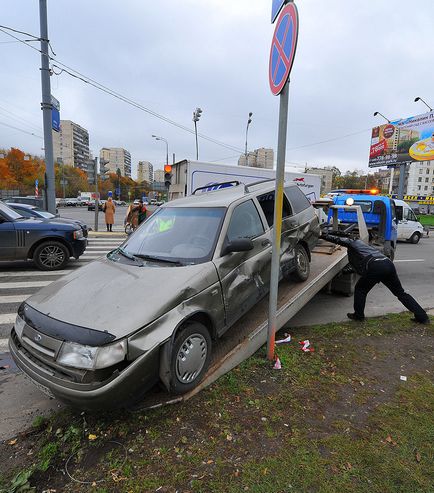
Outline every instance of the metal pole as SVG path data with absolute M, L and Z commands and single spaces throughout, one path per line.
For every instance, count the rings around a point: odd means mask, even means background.
M 288 107 L 289 95 L 289 80 L 280 94 L 279 120 L 277 158 L 276 181 L 275 196 L 273 239 L 271 269 L 268 326 L 267 351 L 267 357 L 270 361 L 274 359 L 275 336 L 276 329 L 278 288 L 280 265 L 280 253 L 282 220 L 283 194 L 285 163 L 287 128 Z
M 398 189 L 398 199 L 403 200 L 404 194 L 404 187 L 405 177 L 406 167 L 406 163 L 401 163 L 400 166 L 399 182 Z
M 390 176 L 389 189 L 388 191 L 389 195 L 392 195 L 393 187 L 394 169 L 394 166 L 393 168 L 392 166 Z
M 198 161 L 198 143 L 197 128 L 197 124 L 196 120 L 194 120 L 195 130 L 196 147 L 196 161 Z
M 64 164 L 62 159 L 62 183 L 63 195 L 64 200 L 65 198 L 65 187 L 64 170 Z
M 168 155 L 168 144 L 167 140 L 165 140 L 166 146 L 166 163 L 164 164 L 169 164 Z
M 94 231 L 98 231 L 98 222 L 99 204 L 99 200 L 98 179 L 98 158 L 96 157 L 94 158 L 95 182 L 95 206 L 94 227 Z
M 55 180 L 53 150 L 52 127 L 52 109 L 51 98 L 50 75 L 48 47 L 48 34 L 47 11 L 46 0 L 39 0 L 41 51 L 41 77 L 42 99 L 41 108 L 43 112 L 44 142 L 46 171 L 47 179 L 47 207 L 48 211 L 54 214 L 56 213 L 55 194 Z

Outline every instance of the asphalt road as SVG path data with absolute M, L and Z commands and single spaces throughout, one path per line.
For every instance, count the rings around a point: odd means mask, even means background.
M 93 230 L 95 230 L 95 211 L 88 211 L 86 207 L 62 207 L 58 209 L 58 211 L 61 217 L 76 219 L 83 221 Z M 116 206 L 115 217 L 115 222 L 112 229 L 115 231 L 124 231 L 124 220 L 126 216 L 128 207 L 126 206 Z M 105 231 L 106 229 L 105 221 L 103 212 L 99 210 L 98 217 L 98 231 Z M 148 205 L 147 208 L 149 212 L 153 212 L 159 207 Z
M 54 280 L 63 274 L 43 274 L 22 261 L 12 265 L 2 262 L 0 266 L 0 391 L 2 402 L 2 419 L 0 423 L 0 439 L 9 438 L 30 425 L 36 415 L 47 415 L 60 406 L 58 402 L 50 399 L 43 394 L 18 371 L 10 357 L 5 344 L 7 335 L 11 328 L 12 320 L 21 301 L 38 290 L 43 284 L 37 284 Z M 396 266 L 404 288 L 413 295 L 424 308 L 434 308 L 433 282 L 434 276 L 434 237 L 425 237 L 416 245 L 400 243 L 397 250 Z M 352 311 L 352 297 L 345 297 L 320 293 L 303 308 L 288 324 L 289 329 L 299 326 L 346 320 L 346 313 Z M 373 316 L 391 312 L 398 312 L 404 309 L 397 299 L 384 287 L 378 285 L 369 293 L 365 316 Z M 66 268 L 76 269 L 113 248 L 124 240 L 125 235 L 102 235 L 97 238 L 91 238 L 84 256 L 78 261 L 72 263 Z M 83 209 L 71 209 L 60 210 L 61 216 L 82 219 L 91 226 L 94 213 Z M 126 212 L 126 207 L 119 207 L 116 217 L 115 229 L 119 231 L 123 230 L 123 219 Z M 101 212 L 99 218 L 104 220 Z

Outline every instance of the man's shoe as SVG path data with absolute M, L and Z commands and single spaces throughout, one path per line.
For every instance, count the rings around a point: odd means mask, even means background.
M 365 319 L 365 317 L 361 317 L 357 315 L 354 313 L 347 313 L 347 317 L 352 320 L 359 321 L 364 321 Z
M 430 320 L 431 319 L 427 318 L 423 320 L 419 320 L 415 318 L 411 318 L 411 321 L 414 322 L 421 324 L 427 325 L 425 324 L 430 324 Z

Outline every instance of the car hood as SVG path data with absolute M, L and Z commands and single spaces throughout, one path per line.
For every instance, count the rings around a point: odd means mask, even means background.
M 65 224 L 78 225 L 81 227 L 87 228 L 87 225 L 82 221 L 77 219 L 73 219 L 60 217 L 55 217 L 57 218 L 52 218 L 42 219 L 45 221 L 49 223 L 60 224 Z
M 22 228 L 35 229 L 41 229 L 41 225 L 45 225 L 45 227 L 50 227 L 54 230 L 70 230 L 77 229 L 80 225 L 74 220 L 59 218 L 41 218 L 31 217 L 33 218 L 20 219 L 13 222 L 17 225 L 21 225 Z
M 178 305 L 219 280 L 213 262 L 184 266 L 178 266 L 145 262 L 143 267 L 115 262 L 103 257 L 50 284 L 28 299 L 26 303 L 38 311 L 60 321 L 96 330 L 107 331 L 117 338 L 122 338 L 151 322 Z

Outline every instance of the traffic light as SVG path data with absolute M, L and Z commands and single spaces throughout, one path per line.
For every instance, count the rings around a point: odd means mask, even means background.
M 171 185 L 172 175 L 172 167 L 170 164 L 166 164 L 164 167 L 164 172 L 165 172 L 164 176 L 164 180 L 166 188 L 169 189 L 170 185 Z
M 89 160 L 87 163 L 87 180 L 89 184 L 94 185 L 95 183 L 96 172 L 95 171 L 96 164 L 94 160 Z
M 105 180 L 109 178 L 106 174 L 109 170 L 109 168 L 107 165 L 109 162 L 110 161 L 100 158 L 100 171 L 101 177 L 104 181 Z

